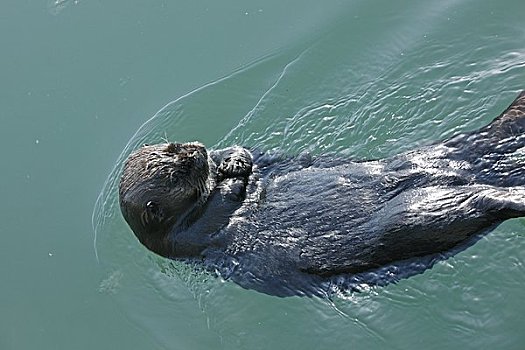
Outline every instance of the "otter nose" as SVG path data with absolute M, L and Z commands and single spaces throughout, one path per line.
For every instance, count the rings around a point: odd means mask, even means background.
M 187 144 L 188 148 L 193 151 L 197 151 L 205 155 L 205 156 L 207 155 L 207 151 L 204 145 L 198 142 L 191 142 Z

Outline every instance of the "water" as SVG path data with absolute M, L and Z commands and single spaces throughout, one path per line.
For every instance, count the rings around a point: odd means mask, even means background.
M 327 300 L 312 298 L 278 298 L 243 289 L 177 263 L 158 258 L 138 244 L 121 218 L 116 204 L 115 181 L 124 157 L 141 142 L 199 140 L 212 147 L 238 143 L 295 153 L 307 150 L 313 153 L 338 152 L 356 159 L 381 158 L 488 124 L 525 86 L 525 27 L 522 19 L 525 9 L 523 1 L 368 2 L 364 1 L 268 1 L 261 3 L 203 1 L 196 3 L 156 1 L 26 1 L 5 1 L 0 12 L 0 104 L 3 180 L 0 185 L 3 241 L 0 250 L 1 303 L 0 349 L 116 349 L 194 349 L 345 348 L 360 349 L 481 348 L 520 349 L 525 344 L 522 293 L 525 276 L 525 220 L 510 220 L 466 250 L 423 273 L 387 287 L 363 287 L 363 291 Z

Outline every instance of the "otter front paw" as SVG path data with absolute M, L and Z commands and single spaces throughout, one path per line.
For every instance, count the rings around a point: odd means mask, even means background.
M 218 167 L 218 172 L 221 178 L 245 177 L 251 174 L 253 162 L 251 153 L 247 150 L 243 148 L 239 147 L 235 147 L 225 153 L 223 158 L 221 162 Z

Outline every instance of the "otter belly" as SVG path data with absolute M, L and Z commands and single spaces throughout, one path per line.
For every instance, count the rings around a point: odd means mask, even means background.
M 512 201 L 501 198 L 509 198 L 510 191 L 514 191 L 515 205 L 519 206 L 525 191 L 513 189 L 500 189 L 487 185 L 464 185 L 459 181 L 436 176 L 433 172 L 388 170 L 387 162 L 363 162 L 344 165 L 331 168 L 309 168 L 273 177 L 267 182 L 265 196 L 246 227 L 236 226 L 239 238 L 234 245 L 236 254 L 247 251 L 253 255 L 260 251 L 267 263 L 271 259 L 278 261 L 279 268 L 297 270 L 310 273 L 329 275 L 345 272 L 362 272 L 394 261 L 441 252 L 451 248 L 475 234 L 512 215 L 511 211 L 503 213 L 502 208 L 512 206 Z

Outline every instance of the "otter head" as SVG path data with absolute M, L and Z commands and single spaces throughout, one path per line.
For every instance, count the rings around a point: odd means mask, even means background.
M 204 146 L 199 143 L 193 142 L 184 144 L 176 143 L 169 143 L 153 145 L 146 145 L 132 153 L 126 161 L 120 181 L 119 192 L 121 210 L 125 219 L 139 240 L 149 249 L 163 256 L 171 256 L 173 248 L 168 238 L 169 233 L 178 229 L 183 229 L 191 223 L 191 217 L 202 206 L 210 192 L 208 155 Z

